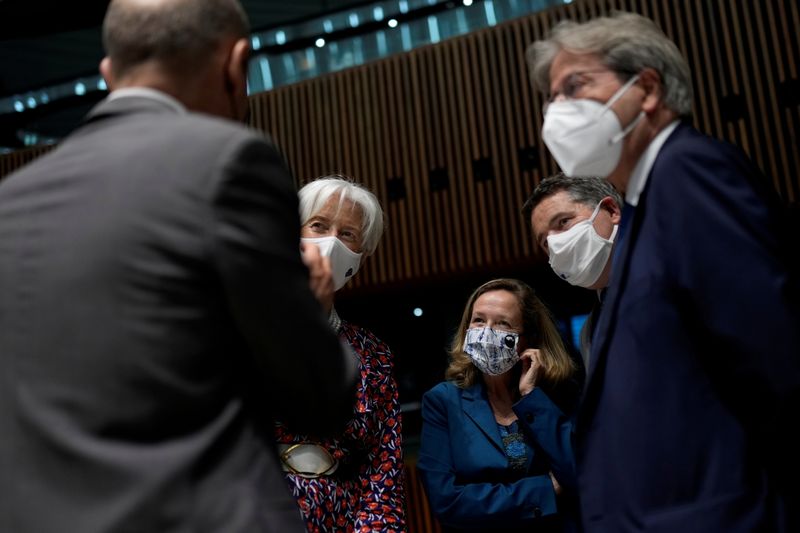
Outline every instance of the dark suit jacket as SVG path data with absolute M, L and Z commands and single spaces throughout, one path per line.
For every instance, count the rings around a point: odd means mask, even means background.
M 779 211 L 762 176 L 739 150 L 704 136 L 687 125 L 680 125 L 669 137 L 658 155 L 615 262 L 611 282 L 594 338 L 587 387 L 575 431 L 582 516 L 586 531 L 744 532 L 788 529 L 781 502 L 787 479 L 777 474 L 783 470 L 797 474 L 797 439 L 792 438 L 800 388 L 800 334 L 797 289 L 788 273 L 788 248 Z
M 98 104 L 82 127 L 53 152 L 0 182 L 0 531 L 19 533 L 65 532 L 216 532 L 303 531 L 299 512 L 288 492 L 269 436 L 274 416 L 305 430 L 332 429 L 351 409 L 353 360 L 343 350 L 308 288 L 308 275 L 299 258 L 298 204 L 294 185 L 275 148 L 254 132 L 224 121 L 195 114 L 182 115 L 156 99 L 129 97 Z
M 556 497 L 548 472 L 553 471 L 560 483 L 568 488 L 574 485 L 574 460 L 571 443 L 572 424 L 538 387 L 513 406 L 521 429 L 528 437 L 526 441 L 528 463 L 525 472 L 511 472 L 498 427 L 482 382 L 462 390 L 449 381 L 436 386 L 424 395 L 422 409 L 423 423 L 418 465 L 431 508 L 443 526 L 458 529 L 497 531 L 527 530 L 546 531 L 558 530 Z

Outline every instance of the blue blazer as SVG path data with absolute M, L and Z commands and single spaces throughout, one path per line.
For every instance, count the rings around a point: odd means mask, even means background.
M 572 424 L 539 387 L 523 398 L 514 406 L 521 431 L 525 432 L 528 457 L 526 473 L 511 473 L 497 424 L 481 383 L 462 390 L 449 381 L 437 385 L 424 395 L 422 409 L 423 422 L 418 467 L 432 510 L 442 525 L 457 528 L 486 528 L 492 531 L 530 526 L 539 523 L 546 527 L 549 521 L 540 517 L 553 517 L 557 511 L 556 497 L 548 472 L 552 471 L 560 483 L 568 488 L 574 486 L 574 462 L 571 441 Z
M 586 390 L 576 425 L 576 449 L 583 525 L 587 532 L 663 531 L 668 532 L 738 532 L 790 530 L 783 491 L 797 484 L 798 442 L 793 434 L 800 394 L 800 299 L 790 277 L 790 254 L 776 200 L 764 178 L 740 150 L 705 136 L 683 123 L 670 135 L 656 159 L 644 191 L 629 223 L 613 268 L 611 282 L 594 337 Z

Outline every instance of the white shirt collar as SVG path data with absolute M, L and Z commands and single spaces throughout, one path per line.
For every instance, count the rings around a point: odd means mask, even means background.
M 108 95 L 107 100 L 110 101 L 129 97 L 146 98 L 158 101 L 167 105 L 178 113 L 183 114 L 187 112 L 186 107 L 173 97 L 161 91 L 155 89 L 144 87 L 128 87 L 115 90 Z
M 634 206 L 638 205 L 639 198 L 646 184 L 649 175 L 656 158 L 666 140 L 678 125 L 680 121 L 675 120 L 660 131 L 647 147 L 634 168 L 626 188 L 625 201 Z

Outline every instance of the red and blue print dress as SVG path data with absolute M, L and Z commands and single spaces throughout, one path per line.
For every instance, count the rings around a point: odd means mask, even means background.
M 402 477 L 403 473 L 401 419 L 396 382 L 393 375 L 392 355 L 387 345 L 367 330 L 340 320 L 334 309 L 331 319 L 341 338 L 349 343 L 360 358 L 360 380 L 352 419 L 347 424 L 342 434 L 336 438 L 319 439 L 293 433 L 279 422 L 276 426 L 277 443 L 314 442 L 326 448 L 340 464 L 332 475 L 309 479 L 289 472 L 285 474 L 290 489 L 297 500 L 309 532 L 392 532 L 405 531 L 405 501 Z

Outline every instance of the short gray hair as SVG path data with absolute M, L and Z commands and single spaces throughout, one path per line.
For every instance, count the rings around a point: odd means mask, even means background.
M 618 12 L 608 17 L 596 18 L 584 23 L 563 20 L 553 28 L 548 38 L 534 42 L 525 53 L 533 85 L 546 94 L 549 90 L 549 71 L 555 56 L 563 49 L 576 53 L 597 54 L 608 68 L 620 75 L 629 77 L 647 68 L 654 68 L 661 77 L 664 94 L 663 99 L 666 106 L 681 116 L 691 116 L 693 93 L 690 70 L 687 62 L 677 47 L 658 27 L 652 20 L 637 14 Z
M 361 208 L 363 213 L 362 228 L 362 244 L 363 252 L 367 255 L 371 255 L 376 249 L 384 231 L 384 213 L 376 196 L 364 186 L 356 183 L 350 179 L 339 175 L 329 175 L 315 180 L 308 183 L 298 191 L 299 200 L 301 225 L 305 225 L 314 215 L 320 211 L 330 198 L 338 196 L 340 209 L 345 200 L 349 200 Z
M 149 61 L 158 61 L 174 72 L 185 75 L 201 70 L 222 40 L 229 37 L 240 38 L 249 36 L 249 21 L 238 0 L 112 0 L 106 13 L 103 25 L 103 43 L 106 54 L 110 59 L 115 76 L 122 76 L 132 68 Z
M 523 213 L 529 221 L 535 208 L 544 200 L 562 191 L 566 191 L 573 202 L 585 205 L 593 210 L 605 197 L 611 197 L 616 203 L 618 207 L 622 208 L 623 200 L 619 192 L 607 180 L 595 177 L 568 177 L 562 173 L 558 173 L 541 181 L 532 194 L 525 203 L 523 207 Z

